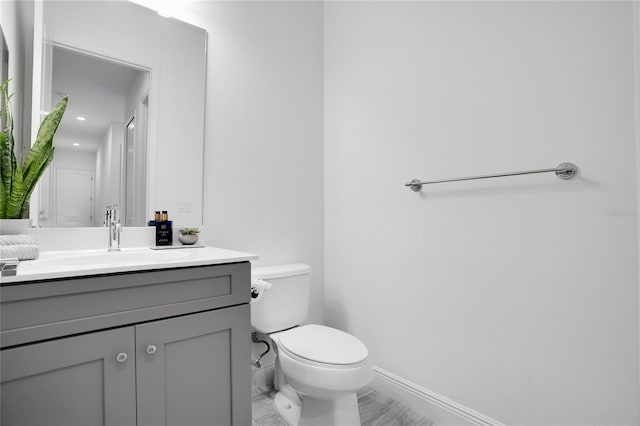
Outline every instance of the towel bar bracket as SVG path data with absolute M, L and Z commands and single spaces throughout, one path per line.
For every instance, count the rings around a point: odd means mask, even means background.
M 568 162 L 563 162 L 555 168 L 541 169 L 532 170 L 517 172 L 511 172 L 496 174 L 447 179 L 434 181 L 421 181 L 418 179 L 413 179 L 404 185 L 410 187 L 413 191 L 417 192 L 421 191 L 423 185 L 430 184 L 452 182 L 461 181 L 482 179 L 502 177 L 523 175 L 532 174 L 554 172 L 558 178 L 565 180 L 570 179 L 577 175 L 578 168 L 575 164 Z
M 559 165 L 554 173 L 560 178 L 566 180 L 573 178 L 577 173 L 578 168 L 575 164 L 568 162 L 564 162 Z

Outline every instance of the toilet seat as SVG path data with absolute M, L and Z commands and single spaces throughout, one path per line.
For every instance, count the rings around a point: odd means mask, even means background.
M 297 327 L 283 332 L 277 333 L 278 347 L 289 355 L 303 362 L 339 367 L 344 366 L 353 366 L 359 364 L 368 359 L 368 351 L 365 345 L 357 338 L 345 332 L 326 326 L 313 324 Z

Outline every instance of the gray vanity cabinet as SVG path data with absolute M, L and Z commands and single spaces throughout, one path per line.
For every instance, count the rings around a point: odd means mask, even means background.
M 137 403 L 138 425 L 148 426 L 163 425 L 251 425 L 251 408 L 245 404 L 245 394 L 249 387 L 242 388 L 231 383 L 250 384 L 250 370 L 247 366 L 249 318 L 248 304 L 235 307 L 143 324 L 136 326 L 137 352 L 137 367 L 136 371 L 138 396 Z
M 60 339 L 4 350 L 0 354 L 2 373 L 2 385 L 0 413 L 2 425 L 22 425 L 26 426 L 49 425 L 69 426 L 74 425 L 134 425 L 136 421 L 135 384 L 134 328 L 119 329 Z
M 193 425 L 242 426 L 251 425 L 250 314 L 249 302 L 250 266 L 248 262 L 47 281 L 0 287 L 0 335 L 2 343 L 0 354 L 0 424 L 4 426 L 25 425 L 56 425 L 189 426 Z

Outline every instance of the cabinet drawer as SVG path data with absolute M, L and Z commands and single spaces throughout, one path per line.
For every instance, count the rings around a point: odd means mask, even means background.
M 160 270 L 148 272 L 127 273 L 37 282 L 0 287 L 0 328 L 1 346 L 6 347 L 56 337 L 191 313 L 249 302 L 250 288 L 250 264 L 246 262 L 230 264 Z

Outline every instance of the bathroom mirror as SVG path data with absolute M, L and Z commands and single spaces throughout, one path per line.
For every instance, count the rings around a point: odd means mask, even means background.
M 65 227 L 103 226 L 106 205 L 119 204 L 122 226 L 145 226 L 155 210 L 167 210 L 175 223 L 202 225 L 202 189 L 206 60 L 206 31 L 175 19 L 162 17 L 155 12 L 133 3 L 122 1 L 93 1 L 87 2 L 50 0 L 43 3 L 41 67 L 34 60 L 34 81 L 42 81 L 40 100 L 33 99 L 33 106 L 42 118 L 63 95 L 70 96 L 67 111 L 54 140 L 56 151 L 53 162 L 41 180 L 37 200 L 32 197 L 30 215 L 38 227 Z

